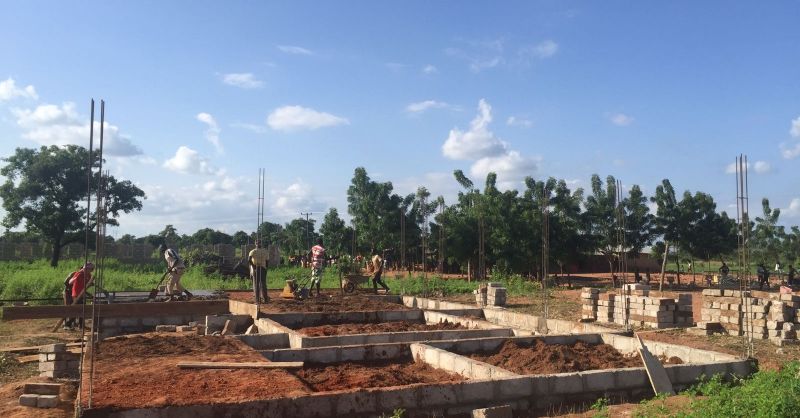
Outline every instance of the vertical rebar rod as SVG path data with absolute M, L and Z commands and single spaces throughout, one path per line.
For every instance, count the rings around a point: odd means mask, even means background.
M 547 321 L 549 317 L 549 306 L 548 287 L 547 283 L 549 271 L 549 209 L 548 194 L 543 181 L 542 186 L 542 193 L 540 205 L 541 207 L 541 216 L 542 220 L 541 225 L 542 230 L 541 249 L 541 254 L 542 276 L 541 282 L 542 286 L 542 301 L 544 321 L 544 329 L 546 334 L 548 332 Z
M 93 136 L 94 114 L 94 100 L 91 98 L 90 107 L 90 127 L 87 173 L 87 201 L 85 229 L 84 262 L 84 267 L 88 261 L 89 227 L 90 219 L 91 197 L 91 187 L 93 158 L 92 154 L 93 150 Z M 81 331 L 81 352 L 79 370 L 79 378 L 82 382 L 83 377 L 85 346 L 85 303 L 82 304 Z M 83 389 L 80 384 L 77 397 L 78 409 L 82 409 Z

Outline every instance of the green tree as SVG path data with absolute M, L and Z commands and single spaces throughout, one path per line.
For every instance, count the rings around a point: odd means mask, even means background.
M 330 255 L 340 255 L 348 253 L 348 246 L 346 241 L 346 227 L 344 221 L 340 218 L 336 208 L 330 208 L 328 212 L 325 216 L 322 224 L 320 227 L 320 233 L 323 237 L 325 246 Z
M 249 234 L 244 231 L 236 231 L 232 237 L 232 244 L 237 247 L 240 247 L 247 244 L 249 240 Z
M 751 250 L 755 261 L 769 264 L 780 260 L 781 246 L 782 241 L 786 235 L 784 226 L 778 225 L 780 214 L 780 208 L 771 208 L 769 200 L 765 197 L 762 201 L 762 215 L 755 218 L 755 225 L 751 239 Z
M 650 212 L 646 198 L 638 185 L 633 185 L 630 190 L 628 195 L 622 202 L 625 212 L 625 237 L 626 251 L 635 256 L 639 255 L 645 247 L 651 243 L 653 238 L 654 222 L 654 217 Z
M 376 182 L 371 180 L 363 167 L 357 167 L 347 192 L 348 200 L 348 213 L 351 215 L 360 249 L 367 249 L 371 247 L 380 248 L 390 248 L 398 239 L 400 206 L 403 200 L 400 196 L 392 193 L 393 187 L 392 182 Z
M 682 222 L 681 217 L 681 213 L 675 193 L 674 189 L 668 179 L 663 179 L 661 185 L 657 186 L 655 195 L 650 200 L 658 205 L 655 217 L 655 226 L 654 230 L 656 235 L 662 237 L 664 247 L 660 279 L 659 290 L 663 290 L 663 284 L 667 258 L 670 246 L 680 239 L 680 235 Z
M 17 148 L 13 156 L 3 159 L 7 164 L 0 170 L 0 175 L 6 176 L 6 181 L 0 188 L 0 194 L 6 214 L 2 222 L 5 227 L 12 228 L 24 222 L 26 230 L 39 236 L 48 241 L 52 247 L 50 264 L 55 267 L 58 263 L 62 247 L 69 243 L 79 241 L 84 237 L 85 221 L 85 208 L 82 204 L 86 199 L 87 169 L 90 164 L 88 150 L 79 146 L 69 145 L 63 147 L 53 146 L 36 149 Z M 144 192 L 129 181 L 119 181 L 112 176 L 108 176 L 107 224 L 117 226 L 120 212 L 126 213 L 143 208 L 141 200 L 145 198 Z M 93 191 L 100 182 L 99 169 L 91 178 Z M 93 154 L 91 167 L 99 167 L 100 161 L 99 155 Z M 90 220 L 89 228 L 95 227 L 94 222 Z M 89 218 L 96 219 L 96 215 Z
M 591 179 L 591 186 L 592 194 L 585 199 L 585 224 L 589 238 L 593 244 L 594 250 L 601 253 L 609 264 L 610 271 L 614 273 L 614 261 L 617 255 L 619 245 L 618 232 L 616 192 L 616 179 L 612 176 L 608 176 L 604 188 L 602 181 L 596 173 Z
M 286 224 L 284 231 L 284 238 L 282 246 L 287 252 L 287 254 L 304 254 L 310 251 L 311 247 L 316 240 L 317 236 L 314 230 L 315 219 L 313 219 L 297 218 Z
M 732 252 L 737 248 L 737 223 L 724 212 L 720 213 L 716 212 L 716 204 L 710 195 L 697 191 L 694 196 L 687 192 L 679 203 L 681 215 L 681 227 L 680 236 L 677 244 L 681 250 L 693 258 L 710 260 Z

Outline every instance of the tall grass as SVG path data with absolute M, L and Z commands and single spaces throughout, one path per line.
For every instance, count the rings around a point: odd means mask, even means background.
M 79 269 L 81 263 L 74 260 L 63 260 L 57 268 L 50 267 L 48 260 L 37 260 L 32 262 L 22 261 L 0 261 L 0 299 L 21 299 L 60 298 L 63 290 L 63 282 L 69 273 Z M 165 271 L 165 264 L 155 260 L 151 263 L 127 263 L 114 259 L 106 259 L 102 273 L 104 288 L 109 291 L 147 291 L 155 287 Z M 409 274 L 387 273 L 383 278 L 393 293 L 418 294 L 449 294 L 470 293 L 478 287 L 478 283 L 455 279 L 445 280 L 438 276 L 430 273 L 424 278 L 421 273 Z M 217 273 L 206 274 L 201 266 L 188 267 L 180 282 L 188 289 L 221 290 L 244 290 L 253 288 L 250 280 L 233 277 L 224 277 Z M 285 280 L 292 278 L 306 281 L 310 275 L 310 270 L 305 268 L 284 266 L 268 270 L 268 288 L 273 289 L 283 288 Z M 539 284 L 525 280 L 520 276 L 511 275 L 500 277 L 492 277 L 492 280 L 504 283 L 508 289 L 509 295 L 529 295 L 539 289 Z M 333 267 L 325 270 L 322 283 L 323 288 L 339 288 L 337 268 Z M 362 284 L 360 288 L 372 288 L 371 279 Z

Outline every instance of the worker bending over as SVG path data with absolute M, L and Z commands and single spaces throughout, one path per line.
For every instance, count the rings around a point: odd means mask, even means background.
M 91 285 L 92 279 L 92 273 L 94 269 L 93 263 L 87 262 L 79 271 L 75 272 L 69 280 L 69 286 L 71 289 L 71 305 L 81 305 L 85 303 L 86 291 L 87 287 Z M 75 326 L 79 327 L 83 327 L 84 321 L 82 317 L 78 318 L 68 318 L 65 324 L 65 328 L 71 328 Z
M 269 258 L 269 253 L 268 249 L 262 247 L 262 243 L 261 240 L 256 240 L 256 247 L 248 253 L 248 261 L 250 268 L 250 275 L 253 282 L 254 297 L 254 301 L 257 302 L 261 301 L 265 303 L 269 301 L 269 298 L 267 292 L 267 270 Z
M 180 282 L 181 278 L 185 271 L 186 267 L 184 262 L 175 249 L 169 248 L 164 244 L 159 245 L 159 251 L 165 259 L 167 264 L 168 274 L 169 275 L 165 292 L 169 299 L 167 300 L 179 299 L 182 293 L 186 293 L 186 299 L 190 300 L 193 296 L 188 290 L 184 289 Z

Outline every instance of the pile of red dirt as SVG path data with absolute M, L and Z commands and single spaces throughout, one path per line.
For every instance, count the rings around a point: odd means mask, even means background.
M 279 297 L 280 292 L 270 292 L 270 302 L 260 305 L 260 310 L 266 313 L 289 312 L 339 312 L 362 311 L 386 311 L 409 310 L 409 308 L 399 303 L 394 303 L 359 295 L 324 294 L 320 297 L 313 297 L 306 300 L 284 299 Z M 229 298 L 254 304 L 253 292 L 228 292 Z
M 95 362 L 95 376 L 93 384 L 93 408 L 129 408 L 210 403 L 225 403 L 264 399 L 305 394 L 312 392 L 300 379 L 285 370 L 277 369 L 178 369 L 177 363 L 183 361 L 225 361 L 242 362 L 267 360 L 252 348 L 234 338 L 190 335 L 148 334 L 109 339 L 99 345 Z M 84 407 L 88 401 L 89 367 L 85 367 L 82 385 Z
M 488 363 L 518 374 L 548 374 L 619 368 L 643 367 L 642 361 L 638 354 L 623 354 L 609 344 L 591 344 L 581 341 L 568 345 L 562 344 L 548 344 L 536 339 L 531 346 L 522 346 L 512 341 L 506 341 L 495 354 L 472 354 L 470 358 Z
M 352 323 L 323 325 L 296 329 L 299 332 L 310 337 L 340 335 L 363 334 L 393 332 L 414 331 L 451 330 L 466 329 L 463 325 L 457 323 L 443 322 L 435 324 L 428 324 L 423 322 L 403 321 L 390 321 L 392 322 L 372 323 Z
M 426 383 L 458 382 L 466 380 L 462 376 L 437 369 L 421 362 L 391 360 L 387 361 L 357 362 L 328 365 L 323 364 L 307 366 L 295 373 L 300 379 L 315 391 L 327 391 L 363 388 L 390 387 Z

